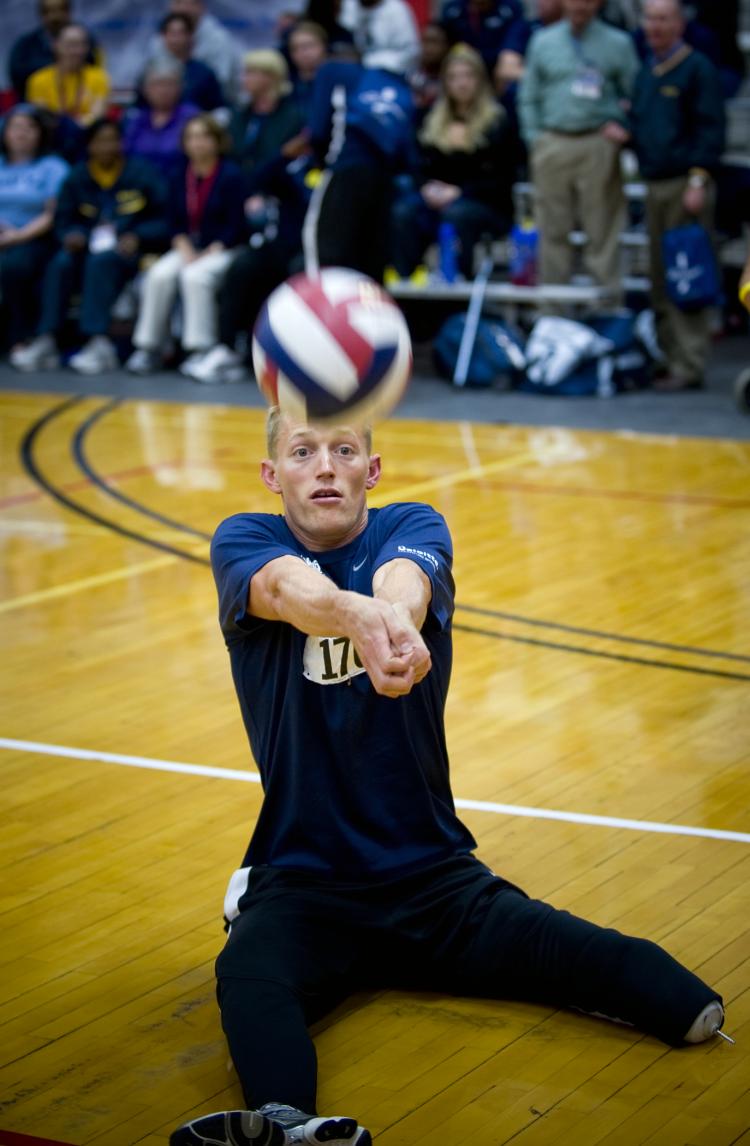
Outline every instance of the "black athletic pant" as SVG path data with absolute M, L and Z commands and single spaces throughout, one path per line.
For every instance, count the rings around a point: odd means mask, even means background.
M 473 856 L 460 856 L 397 879 L 348 883 L 267 867 L 253 868 L 226 945 L 217 961 L 218 992 L 223 1026 L 249 1109 L 276 1100 L 315 1114 L 317 1058 L 307 1027 L 353 990 L 386 986 L 503 999 L 518 999 L 565 1006 L 627 1022 L 673 1045 L 679 1045 L 699 1012 L 719 995 L 654 943 L 605 929 L 530 898 L 513 885 L 495 876 Z

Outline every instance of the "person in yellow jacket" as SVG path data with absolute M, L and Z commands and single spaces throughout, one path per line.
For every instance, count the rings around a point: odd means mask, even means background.
M 87 29 L 82 24 L 68 23 L 58 32 L 54 40 L 55 63 L 32 73 L 27 82 L 27 97 L 29 102 L 72 120 L 81 127 L 86 127 L 106 113 L 110 89 L 110 79 L 103 67 L 86 63 L 91 43 Z

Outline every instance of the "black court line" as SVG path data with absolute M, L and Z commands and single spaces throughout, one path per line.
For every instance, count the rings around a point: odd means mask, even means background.
M 745 674 L 682 664 L 675 662 L 662 661 L 593 649 L 584 647 L 478 628 L 456 623 L 454 629 L 473 634 L 503 640 L 593 657 L 657 668 L 741 681 L 750 681 L 750 674 Z
M 38 436 L 43 429 L 62 414 L 85 399 L 83 395 L 77 395 L 64 401 L 42 416 L 31 426 L 22 439 L 20 447 L 20 457 L 22 465 L 31 479 L 55 500 L 80 516 L 122 536 L 159 550 L 198 564 L 209 565 L 208 559 L 183 550 L 139 533 L 108 519 L 78 503 L 53 485 L 41 472 L 35 458 L 35 449 Z
M 653 639 L 626 636 L 606 631 L 573 626 L 562 623 L 536 619 L 517 614 L 457 603 L 456 608 L 463 611 L 504 620 L 509 620 L 532 626 L 552 629 L 574 634 L 612 640 L 627 644 L 639 645 L 674 652 L 682 652 L 712 658 L 720 658 L 750 664 L 750 656 L 703 648 L 664 642 Z
M 72 444 L 72 452 L 77 465 L 96 487 L 113 499 L 162 524 L 210 543 L 212 535 L 163 514 L 145 505 L 114 487 L 92 467 L 88 459 L 85 444 L 88 433 L 104 415 L 109 413 L 121 404 L 121 399 L 115 399 L 106 403 L 92 413 L 76 430 Z
M 44 427 L 67 410 L 84 400 L 84 395 L 77 395 L 64 401 L 37 420 L 25 435 L 21 444 L 21 460 L 29 476 L 53 498 L 74 512 L 114 532 L 195 563 L 210 565 L 208 559 L 155 540 L 101 516 L 76 502 L 54 486 L 43 476 L 34 458 L 34 449 L 38 435 Z M 603 659 L 732 680 L 750 681 L 750 675 L 614 653 L 573 645 L 510 634 L 454 623 L 454 628 L 471 634 Z M 83 422 L 74 435 L 72 447 L 75 460 L 98 488 L 140 512 L 202 538 L 207 535 L 162 516 L 113 489 L 88 465 L 83 448 L 84 436 L 95 422 L 119 402 L 114 401 L 106 404 Z M 616 635 L 578 628 L 561 623 L 538 621 L 512 614 L 457 603 L 456 608 L 484 615 L 515 620 L 595 637 L 603 637 L 668 649 L 745 660 L 750 659 L 736 655 L 701 650 L 637 638 L 621 638 Z

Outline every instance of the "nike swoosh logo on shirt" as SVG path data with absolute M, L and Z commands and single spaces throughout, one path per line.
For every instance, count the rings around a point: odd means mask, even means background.
M 367 558 L 365 558 L 358 564 L 354 564 L 353 567 L 353 571 L 355 572 L 359 571 L 366 562 Z

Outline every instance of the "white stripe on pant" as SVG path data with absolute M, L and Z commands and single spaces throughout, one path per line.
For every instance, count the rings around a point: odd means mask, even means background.
M 189 264 L 178 251 L 172 250 L 160 258 L 146 273 L 142 287 L 140 308 L 133 338 L 134 345 L 140 349 L 159 350 L 168 338 L 171 313 L 179 291 L 183 307 L 182 344 L 184 349 L 190 351 L 204 350 L 214 346 L 218 340 L 217 307 L 217 289 L 234 255 L 234 250 L 224 250 L 201 255 Z

